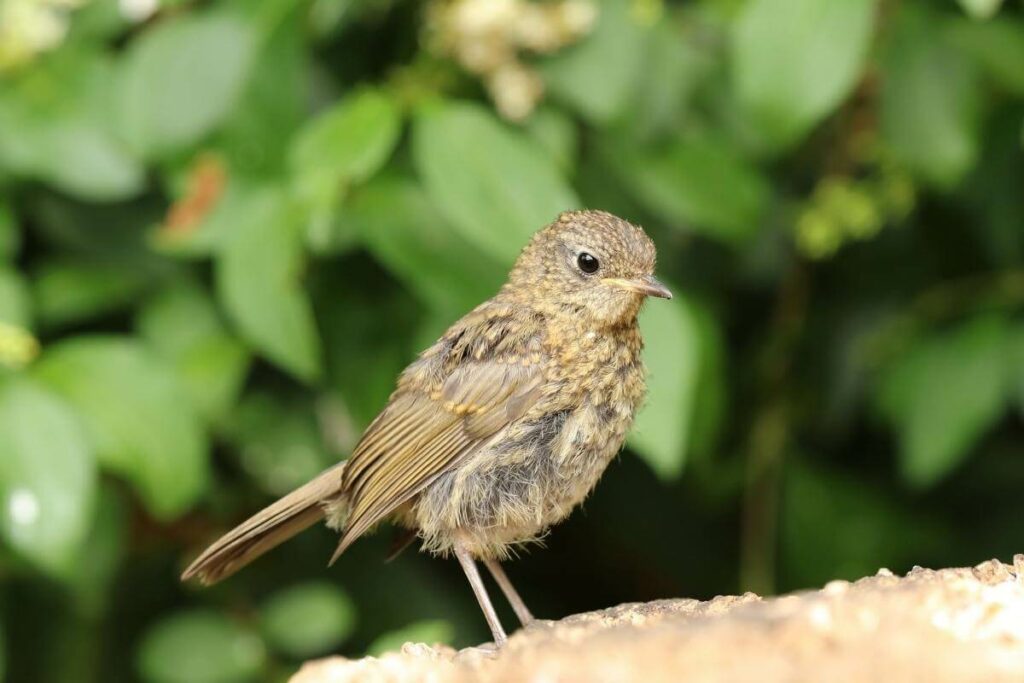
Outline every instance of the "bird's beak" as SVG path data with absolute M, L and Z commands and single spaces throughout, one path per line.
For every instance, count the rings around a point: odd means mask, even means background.
M 601 283 L 647 296 L 652 296 L 667 299 L 672 299 L 672 294 L 668 288 L 654 277 L 650 275 L 635 279 L 613 278 L 601 279 Z

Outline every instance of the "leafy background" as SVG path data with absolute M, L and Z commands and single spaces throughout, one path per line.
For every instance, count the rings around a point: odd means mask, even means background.
M 495 290 L 525 239 L 564 208 L 605 208 L 644 225 L 659 246 L 659 271 L 680 295 L 643 313 L 652 393 L 629 444 L 584 509 L 509 568 L 535 612 L 548 618 L 631 600 L 795 589 L 890 568 L 970 564 L 1024 549 L 1024 60 L 1024 4 L 1007 0 L 708 0 L 682 3 L 636 0 L 536 4 L 522 0 L 222 0 L 2 0 L 0 11 L 0 650 L 4 680 L 280 681 L 308 656 L 379 652 L 411 638 L 470 644 L 486 638 L 484 624 L 456 565 L 408 552 L 386 566 L 387 533 L 362 541 L 330 572 L 331 533 L 317 528 L 214 590 L 178 584 L 183 564 L 220 532 L 344 455 L 385 400 L 398 370 L 453 320 Z

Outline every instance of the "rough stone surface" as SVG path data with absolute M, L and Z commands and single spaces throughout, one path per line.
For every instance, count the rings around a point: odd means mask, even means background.
M 469 681 L 532 683 L 571 681 L 714 682 L 724 681 L 861 683 L 870 681 L 940 683 L 1024 681 L 1024 555 L 1017 555 L 1012 566 L 993 560 L 972 568 L 933 570 L 916 568 L 901 578 L 884 569 L 857 582 L 833 581 L 820 590 L 764 599 L 752 594 L 715 598 L 706 602 L 683 599 L 630 604 L 553 621 L 541 621 L 512 635 L 506 648 L 493 655 L 473 648 L 460 651 L 444 646 L 407 643 L 400 652 L 356 660 L 335 657 L 306 664 L 291 683 L 412 682 L 451 683 Z

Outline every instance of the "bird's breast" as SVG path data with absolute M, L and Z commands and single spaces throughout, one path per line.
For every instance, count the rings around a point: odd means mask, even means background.
M 572 397 L 561 431 L 550 450 L 558 475 L 551 481 L 550 507 L 543 515 L 553 521 L 563 517 L 590 492 L 609 463 L 620 450 L 645 395 L 645 373 L 640 354 L 643 345 L 635 326 L 611 334 L 585 330 L 576 337 L 576 343 L 560 350 L 560 357 L 568 361 L 555 370 L 561 389 L 560 394 Z
M 570 405 L 589 406 L 608 417 L 613 417 L 621 414 L 631 416 L 642 401 L 645 393 L 645 375 L 641 357 L 643 343 L 636 324 L 610 330 L 599 330 L 570 326 L 553 326 L 543 344 L 550 362 L 547 367 L 548 381 Z
M 502 557 L 510 545 L 541 536 L 546 528 L 564 519 L 591 491 L 608 465 L 620 449 L 644 396 L 644 372 L 640 357 L 641 341 L 635 329 L 621 330 L 615 335 L 587 329 L 563 329 L 544 339 L 545 373 L 545 395 L 534 408 L 495 437 L 492 443 L 437 480 L 423 492 L 416 505 L 415 520 L 428 550 L 445 552 L 456 532 L 472 535 L 475 553 L 482 557 Z

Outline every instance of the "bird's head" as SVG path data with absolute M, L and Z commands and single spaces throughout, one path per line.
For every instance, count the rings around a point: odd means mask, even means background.
M 555 222 L 539 231 L 524 249 L 511 272 L 506 290 L 538 307 L 551 308 L 589 316 L 595 323 L 609 326 L 629 321 L 635 317 L 647 296 L 671 299 L 671 292 L 654 277 L 656 251 L 653 243 L 641 228 L 604 211 L 585 210 L 562 213 Z

